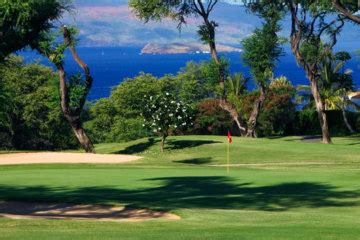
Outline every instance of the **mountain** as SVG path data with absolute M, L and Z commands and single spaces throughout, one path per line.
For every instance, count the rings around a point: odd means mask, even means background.
M 191 43 L 182 43 L 162 44 L 150 43 L 145 46 L 141 51 L 141 54 L 176 54 L 197 53 L 209 53 L 210 49 L 209 50 L 209 46 L 201 44 L 202 43 L 193 42 Z M 217 47 L 218 52 L 241 52 L 242 50 L 238 48 L 233 47 L 219 44 Z
M 75 0 L 75 10 L 62 20 L 62 24 L 75 25 L 80 29 L 80 40 L 79 45 L 89 47 L 120 46 L 131 46 L 142 47 L 149 43 L 154 42 L 160 44 L 198 42 L 199 39 L 196 33 L 201 22 L 201 18 L 190 18 L 180 31 L 177 28 L 177 23 L 168 19 L 158 22 L 151 21 L 146 24 L 138 19 L 129 8 L 127 0 Z M 237 46 L 246 37 L 252 34 L 253 30 L 261 25 L 261 20 L 256 16 L 248 13 L 238 0 L 223 0 L 215 8 L 211 18 L 219 24 L 216 37 L 218 43 L 224 45 Z M 348 50 L 360 47 L 358 41 L 360 37 L 359 27 L 352 24 L 347 24 L 339 40 L 339 46 Z M 282 37 L 288 37 L 290 33 L 290 23 L 288 15 L 282 24 L 283 29 L 281 32 Z

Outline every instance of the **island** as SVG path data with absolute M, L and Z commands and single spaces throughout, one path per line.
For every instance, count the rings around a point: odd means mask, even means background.
M 145 46 L 141 51 L 141 54 L 206 54 L 210 53 L 210 51 L 209 46 L 199 43 L 194 42 L 190 43 L 176 43 L 166 44 L 150 43 Z M 232 47 L 226 45 L 218 44 L 217 47 L 218 52 L 241 52 L 243 51 L 239 48 Z

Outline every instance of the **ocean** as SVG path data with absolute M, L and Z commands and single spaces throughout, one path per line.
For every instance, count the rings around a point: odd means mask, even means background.
M 129 47 L 131 48 L 123 47 L 90 48 L 80 47 L 78 50 L 79 55 L 90 67 L 94 80 L 93 87 L 88 97 L 88 101 L 92 101 L 109 96 L 113 87 L 119 85 L 124 79 L 134 77 L 141 72 L 149 73 L 159 77 L 169 74 L 176 74 L 181 68 L 185 67 L 187 62 L 191 61 L 200 62 L 210 59 L 210 54 L 190 54 L 168 55 L 140 55 L 141 48 Z M 298 67 L 292 54 L 288 53 L 279 59 L 275 72 L 275 76 L 285 76 L 295 85 L 308 84 L 304 71 Z M 246 76 L 250 76 L 249 68 L 244 66 L 239 53 L 227 53 L 222 55 L 230 60 L 231 65 L 230 68 L 231 72 L 243 72 Z M 23 56 L 26 62 L 32 62 L 38 60 L 45 65 L 52 66 L 48 61 L 36 53 L 29 51 L 23 51 L 18 54 Z M 354 71 L 353 76 L 356 86 L 360 87 L 360 62 L 354 57 L 346 66 Z M 66 70 L 70 73 L 80 72 L 80 70 L 67 51 L 66 56 Z M 254 86 L 250 84 L 250 88 Z

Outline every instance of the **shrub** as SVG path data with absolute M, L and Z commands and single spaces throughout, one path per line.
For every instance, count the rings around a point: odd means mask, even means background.
M 9 102 L 12 104 L 12 110 L 9 119 L 9 125 L 0 129 L 2 137 L 7 136 L 7 141 L 0 141 L 0 145 L 10 145 L 15 148 L 20 149 L 58 149 L 77 148 L 78 144 L 67 121 L 64 118 L 60 108 L 57 76 L 50 68 L 37 64 L 24 64 L 21 58 L 11 58 L 5 63 L 0 66 L 0 74 L 7 93 Z
M 193 132 L 197 134 L 206 134 L 221 135 L 226 134 L 228 130 L 232 128 L 233 125 L 232 120 L 228 113 L 221 109 L 219 105 L 219 101 L 214 99 L 207 99 L 200 102 L 196 105 L 196 114 L 194 123 Z
M 171 132 L 175 132 L 176 130 L 185 129 L 194 124 L 192 122 L 191 110 L 189 106 L 183 102 L 178 100 L 175 96 L 167 92 L 163 93 L 165 94 L 160 94 L 152 96 L 144 95 L 145 101 L 143 106 L 142 115 L 144 118 L 144 122 L 143 126 L 146 127 L 161 136 L 162 138 L 161 150 L 163 151 L 166 138 L 170 135 Z

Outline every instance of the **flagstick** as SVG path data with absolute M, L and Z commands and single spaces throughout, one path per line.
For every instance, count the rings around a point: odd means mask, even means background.
M 229 175 L 230 171 L 230 142 L 228 142 L 227 151 L 227 172 Z

